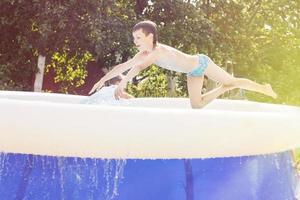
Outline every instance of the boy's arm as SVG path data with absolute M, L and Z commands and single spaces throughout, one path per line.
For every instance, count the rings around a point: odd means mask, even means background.
M 128 82 L 134 77 L 139 74 L 139 72 L 145 69 L 151 65 L 154 61 L 155 60 L 155 56 L 154 54 L 150 54 L 143 60 L 139 60 L 141 61 L 137 62 L 135 66 L 131 68 L 129 72 L 127 74 L 121 81 L 115 91 L 115 98 L 117 99 L 122 98 L 126 98 L 126 94 L 124 91 Z
M 119 75 L 132 67 L 135 62 L 135 57 L 131 59 L 124 63 L 117 65 L 110 71 L 106 74 L 95 84 L 94 85 L 92 89 L 90 90 L 89 94 L 93 93 L 96 89 L 101 88 L 103 86 L 105 82 Z

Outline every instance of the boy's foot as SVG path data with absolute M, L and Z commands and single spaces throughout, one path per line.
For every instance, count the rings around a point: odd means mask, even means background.
M 270 84 L 266 84 L 264 85 L 265 87 L 265 94 L 274 98 L 275 100 L 277 97 L 277 95 L 273 90 Z

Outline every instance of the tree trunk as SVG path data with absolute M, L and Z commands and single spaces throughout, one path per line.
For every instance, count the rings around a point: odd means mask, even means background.
M 168 96 L 170 97 L 174 97 L 175 95 L 175 81 L 172 77 L 171 75 L 167 75 L 168 85 Z
M 34 91 L 36 92 L 40 92 L 42 91 L 43 81 L 44 72 L 45 66 L 45 61 L 46 57 L 40 54 L 39 53 L 38 60 L 38 70 L 35 77 L 34 87 Z

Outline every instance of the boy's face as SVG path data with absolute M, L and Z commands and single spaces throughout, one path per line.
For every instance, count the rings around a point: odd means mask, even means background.
M 142 29 L 139 29 L 135 31 L 134 30 L 133 35 L 134 43 L 140 52 L 141 51 L 152 49 L 153 45 L 153 34 L 151 34 L 151 33 L 146 36 Z

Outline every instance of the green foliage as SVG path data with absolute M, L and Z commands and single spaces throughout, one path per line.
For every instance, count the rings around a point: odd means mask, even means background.
M 159 32 L 159 41 L 175 47 L 189 54 L 203 53 L 208 54 L 218 65 L 223 66 L 229 61 L 233 63 L 234 74 L 239 77 L 246 77 L 261 83 L 270 82 L 280 97 L 274 100 L 256 93 L 246 92 L 248 99 L 267 102 L 300 105 L 299 69 L 300 63 L 300 30 L 299 26 L 300 12 L 300 2 L 296 0 L 270 1 L 265 0 L 259 1 L 242 0 L 228 1 L 209 0 L 187 1 L 159 0 L 151 1 L 131 0 L 127 1 L 121 0 L 114 1 L 98 0 L 69 1 L 29 0 L 2 0 L 0 4 L 0 29 L 1 35 L 0 48 L 0 87 L 4 89 L 11 89 L 30 90 L 32 78 L 37 69 L 37 58 L 39 54 L 45 55 L 47 64 L 51 66 L 56 66 L 56 81 L 63 81 L 64 90 L 83 84 L 85 73 L 74 69 L 70 70 L 70 65 L 79 66 L 83 70 L 88 59 L 84 59 L 84 54 L 88 51 L 100 66 L 109 68 L 132 57 L 136 51 L 132 44 L 131 29 L 136 22 L 145 19 L 153 20 L 158 24 Z M 151 68 L 139 75 L 148 77 L 138 85 L 129 85 L 129 91 L 136 96 L 169 96 L 168 80 L 172 77 L 176 83 L 175 94 L 172 96 L 187 96 L 186 79 L 184 75 Z M 62 56 L 65 49 L 69 49 L 66 56 L 70 61 L 58 64 L 55 54 Z M 153 80 L 158 81 L 156 85 Z M 76 59 L 71 59 L 74 55 Z
M 300 148 L 299 148 L 295 150 L 295 158 L 298 171 L 300 172 Z
M 297 160 L 299 160 L 300 162 L 300 149 L 299 148 L 295 150 L 295 152 Z
M 0 44 L 0 89 L 31 90 L 31 80 L 37 68 L 31 66 L 35 65 L 34 56 L 34 50 L 30 42 L 29 36 L 30 34 L 30 29 L 28 29 L 31 23 L 29 19 L 33 17 L 32 13 L 29 11 L 33 9 L 27 2 L 23 1 L 4 0 L 0 2 L 0 33 L 1 37 Z
M 66 93 L 69 91 L 84 84 L 84 80 L 87 76 L 87 72 L 85 68 L 87 62 L 92 60 L 92 56 L 89 52 L 81 53 L 77 53 L 74 55 L 70 55 L 70 53 L 66 50 L 61 53 L 57 52 L 54 53 L 52 57 L 52 62 L 51 64 L 47 66 L 47 72 L 52 68 L 55 72 L 56 74 L 55 79 L 55 83 L 61 83 L 61 87 L 60 89 L 62 93 Z
M 246 40 L 249 45 L 247 49 L 251 50 L 248 55 L 248 59 L 239 57 L 237 64 L 240 64 L 243 68 L 239 67 L 236 71 L 238 74 L 245 75 L 259 82 L 267 82 L 271 83 L 275 90 L 279 95 L 279 99 L 273 100 L 257 94 L 251 93 L 247 95 L 249 99 L 263 101 L 296 105 L 300 105 L 300 89 L 299 85 L 300 55 L 299 28 L 298 22 L 293 21 L 300 18 L 300 13 L 295 10 L 300 6 L 299 1 L 275 1 L 273 2 L 262 2 L 256 6 L 257 8 L 255 13 L 252 13 L 252 23 L 248 23 L 247 33 L 246 36 L 250 37 Z
M 172 76 L 175 81 L 175 96 L 178 97 L 188 97 L 187 84 L 186 85 L 187 78 L 185 74 L 176 74 Z
M 168 88 L 167 78 L 162 69 L 156 66 L 152 66 L 145 70 L 137 77 L 143 79 L 138 85 L 130 84 L 129 84 L 127 88 L 128 92 L 132 94 L 136 97 L 165 97 L 167 96 Z
M 123 60 L 131 56 L 130 51 L 127 47 L 131 42 L 129 36 L 130 32 L 124 33 L 124 30 L 128 30 L 132 25 L 129 20 L 123 24 L 125 19 L 130 18 L 129 13 L 125 15 L 125 2 L 119 1 L 118 5 L 111 1 L 105 1 L 87 0 L 79 1 L 19 0 L 5 0 L 0 2 L 0 21 L 1 41 L 0 45 L 1 49 L 0 55 L 0 79 L 1 87 L 5 89 L 15 89 L 32 90 L 32 80 L 37 70 L 37 59 L 39 54 L 46 56 L 46 62 L 51 65 L 53 60 L 49 59 L 57 52 L 61 52 L 66 48 L 72 54 L 90 52 L 95 59 L 99 63 L 100 67 L 114 65 L 116 62 L 116 55 L 120 53 Z M 63 68 L 68 66 L 59 65 Z M 61 69 L 62 72 L 67 69 Z M 74 81 L 73 85 L 77 85 Z

